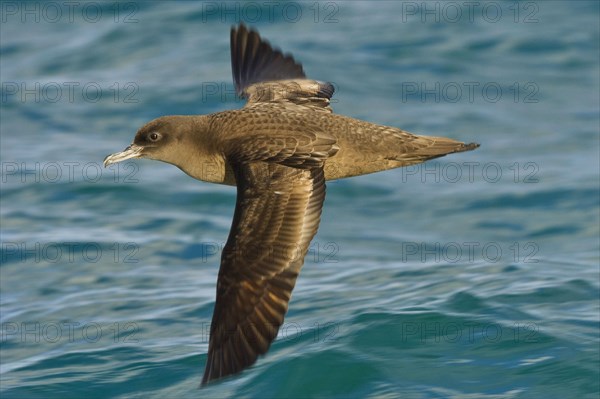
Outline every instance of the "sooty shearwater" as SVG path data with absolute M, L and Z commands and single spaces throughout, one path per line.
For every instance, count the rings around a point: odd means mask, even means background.
M 249 30 L 243 24 L 231 29 L 231 57 L 233 77 L 237 93 L 248 101 L 243 108 L 206 115 L 164 116 L 149 122 L 138 131 L 132 144 L 123 151 L 104 158 L 104 166 L 134 158 L 149 158 L 173 164 L 195 179 L 210 182 L 237 186 L 237 199 L 231 230 L 222 254 L 216 289 L 216 299 L 210 332 L 208 355 L 202 384 L 239 372 L 253 364 L 259 356 L 267 352 L 283 321 L 294 286 L 310 243 L 318 228 L 325 192 L 325 181 L 376 172 L 416 164 L 452 153 L 474 150 L 479 144 L 467 144 L 448 138 L 415 135 L 397 128 L 379 125 L 333 113 L 329 103 L 335 88 L 329 83 L 307 79 L 301 65 L 290 55 L 275 49 L 254 30 Z

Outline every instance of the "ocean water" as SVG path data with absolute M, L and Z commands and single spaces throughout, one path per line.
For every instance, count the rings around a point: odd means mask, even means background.
M 77 2 L 1 2 L 0 48 L 1 100 L 0 397 L 5 398 L 165 398 L 184 397 L 360 398 L 598 398 L 600 390 L 599 70 L 599 4 L 593 1 L 394 2 Z M 310 248 L 282 330 L 267 355 L 238 376 L 198 389 L 206 357 L 220 251 L 228 235 L 236 189 L 195 181 L 171 165 L 141 159 L 103 170 L 102 159 L 130 143 L 137 129 L 151 118 L 171 114 L 204 114 L 243 106 L 233 93 L 229 54 L 229 27 L 240 20 L 258 28 L 262 35 L 300 60 L 309 77 L 333 82 L 337 90 L 333 105 L 335 112 L 428 135 L 442 135 L 482 144 L 476 151 L 448 156 L 423 165 L 329 183 L 320 229 Z

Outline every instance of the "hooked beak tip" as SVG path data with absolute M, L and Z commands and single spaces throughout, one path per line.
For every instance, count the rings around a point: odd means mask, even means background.
M 116 163 L 129 159 L 139 158 L 144 147 L 133 144 L 126 148 L 122 151 L 109 155 L 104 159 L 103 164 L 105 168 L 110 165 Z

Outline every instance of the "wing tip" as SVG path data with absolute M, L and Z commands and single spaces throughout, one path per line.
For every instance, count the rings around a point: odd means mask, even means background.
M 285 53 L 279 48 L 272 46 L 269 41 L 261 37 L 258 31 L 241 22 L 231 26 L 230 39 L 232 71 L 237 94 L 245 98 L 245 89 L 254 83 L 299 78 L 307 78 L 301 63 L 297 61 L 291 53 Z M 251 47 L 252 51 L 248 52 Z
M 317 97 L 331 99 L 335 91 L 335 88 L 332 83 L 328 82 L 317 81 L 318 86 Z

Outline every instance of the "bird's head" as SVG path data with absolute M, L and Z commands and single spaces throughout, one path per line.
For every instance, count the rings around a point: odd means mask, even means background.
M 185 137 L 188 124 L 178 116 L 167 116 L 158 118 L 148 123 L 138 130 L 132 144 L 120 152 L 109 155 L 104 160 L 104 166 L 130 159 L 139 158 L 148 158 L 173 163 L 173 155 L 178 153 L 178 148 Z
M 133 158 L 146 158 L 161 161 L 175 165 L 191 176 L 199 180 L 219 183 L 223 183 L 225 172 L 224 159 L 218 157 L 210 141 L 206 117 L 202 116 L 164 116 L 151 121 L 139 129 L 132 143 L 122 151 L 107 156 L 104 160 L 104 167 Z

